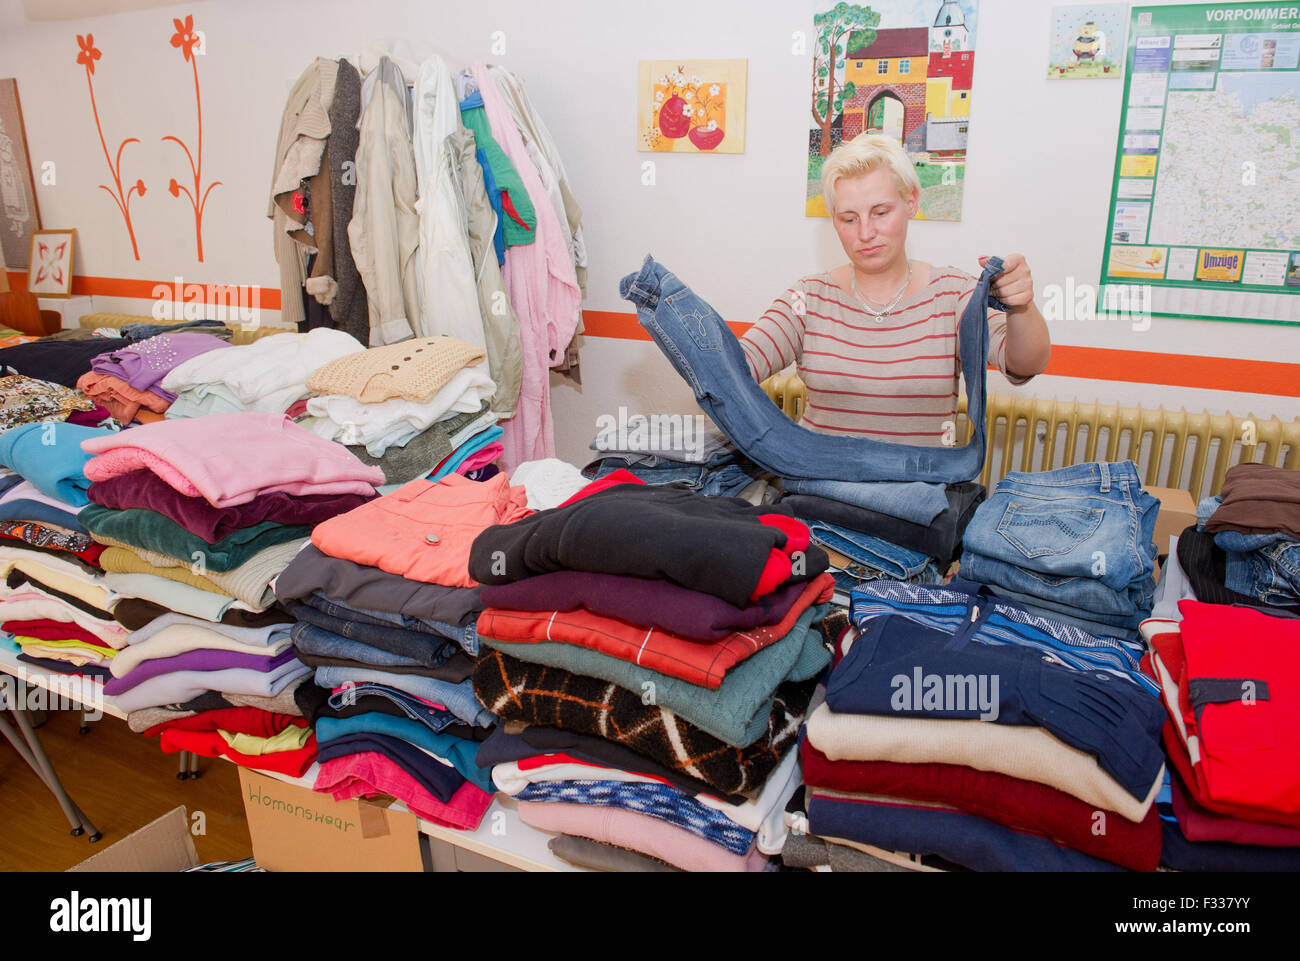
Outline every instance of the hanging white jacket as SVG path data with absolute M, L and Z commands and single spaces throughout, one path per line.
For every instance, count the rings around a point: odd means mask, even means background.
M 463 127 L 451 73 L 443 58 L 434 55 L 422 62 L 415 90 L 414 127 L 413 139 L 418 187 L 419 246 L 416 261 L 422 307 L 419 336 L 451 335 L 484 349 L 486 343 L 468 234 L 466 205 L 461 193 L 457 158 L 447 138 Z
M 405 81 L 397 67 L 385 56 L 375 69 L 374 88 L 360 115 L 356 169 L 357 183 L 348 235 L 353 257 L 367 292 L 370 320 L 370 347 L 389 344 L 413 337 L 421 315 L 416 274 L 416 251 L 419 241 L 416 201 L 416 172 L 406 111 Z

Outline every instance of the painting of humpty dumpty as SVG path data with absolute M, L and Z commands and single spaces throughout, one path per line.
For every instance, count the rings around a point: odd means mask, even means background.
M 1053 7 L 1049 38 L 1049 46 L 1048 79 L 1109 79 L 1122 77 L 1127 26 L 1127 4 L 1095 4 Z

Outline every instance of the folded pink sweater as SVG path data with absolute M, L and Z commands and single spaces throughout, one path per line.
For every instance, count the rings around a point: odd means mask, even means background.
M 754 848 L 745 856 L 731 853 L 720 846 L 674 825 L 629 810 L 576 804 L 522 801 L 517 804 L 520 817 L 526 824 L 543 831 L 581 836 L 643 853 L 688 871 L 701 872 L 759 872 L 765 869 L 769 860 Z
M 332 494 L 370 494 L 386 481 L 381 468 L 366 466 L 343 446 L 327 441 L 294 424 L 282 414 L 240 412 L 158 422 L 82 442 L 84 452 L 99 455 L 86 463 L 85 474 L 90 481 L 102 481 L 142 468 L 148 468 L 183 495 L 203 497 L 216 508 L 248 503 L 264 492 L 281 491 L 295 495 Z
M 328 793 L 340 801 L 367 795 L 388 794 L 400 800 L 416 815 L 435 823 L 463 830 L 476 830 L 492 801 L 492 796 L 468 781 L 461 785 L 445 803 L 436 798 L 399 765 L 385 755 L 375 752 L 361 752 L 356 754 L 341 756 L 320 764 L 314 791 Z

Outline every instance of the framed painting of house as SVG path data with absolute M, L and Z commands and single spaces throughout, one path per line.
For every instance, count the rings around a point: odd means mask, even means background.
M 960 221 L 975 64 L 978 0 L 880 0 L 868 6 L 839 4 L 814 16 L 811 105 L 806 178 L 805 215 L 827 217 L 820 183 L 822 163 L 835 147 L 864 133 L 884 134 L 897 140 L 913 161 L 921 186 L 917 219 Z

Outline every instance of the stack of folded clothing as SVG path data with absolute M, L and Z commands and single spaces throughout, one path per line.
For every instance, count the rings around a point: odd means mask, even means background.
M 829 552 L 838 588 L 845 594 L 863 583 L 881 578 L 919 583 L 937 583 L 961 552 L 963 535 L 975 511 L 987 496 L 984 486 L 971 482 L 947 485 L 917 482 L 899 483 L 854 483 L 819 480 L 784 480 L 781 502 L 809 525 L 814 541 Z
M 723 496 L 748 496 L 747 489 L 767 490 L 769 475 L 738 451 L 719 429 L 701 415 L 661 414 L 634 414 L 618 425 L 611 425 L 597 433 L 588 446 L 601 454 L 582 469 L 583 476 L 598 481 L 619 470 L 629 472 L 650 485 L 679 483 L 700 494 Z
M 221 321 L 212 319 L 195 319 L 168 324 L 154 323 L 142 323 L 126 324 L 119 328 L 120 336 L 135 343 L 163 334 L 186 332 L 191 333 L 201 333 L 217 337 L 228 342 L 233 338 L 233 331 Z
M 1221 495 L 1204 500 L 1198 507 L 1198 526 L 1179 541 L 1181 563 L 1201 600 L 1219 603 L 1240 603 L 1264 609 L 1300 613 L 1300 473 L 1259 463 L 1242 463 L 1227 470 Z
M 175 394 L 162 388 L 160 383 L 172 370 L 191 359 L 216 349 L 230 347 L 226 341 L 206 333 L 160 334 L 93 358 L 90 371 L 78 378 L 77 388 L 108 411 L 123 426 L 133 421 L 148 422 L 160 420 L 175 398 Z
M 0 462 L 16 472 L 0 481 L 0 572 L 6 579 L 0 595 L 0 622 L 19 644 L 22 659 L 56 671 L 102 677 L 116 650 L 126 643 L 126 632 L 113 618 L 115 599 L 98 564 L 103 549 L 91 541 L 77 519 L 77 511 L 87 503 L 84 467 L 90 457 L 80 450 L 81 440 L 109 436 L 109 432 L 63 422 L 21 424 L 0 435 Z
M 1190 597 L 1176 556 L 1163 574 L 1154 618 L 1141 625 L 1150 650 L 1149 664 L 1160 686 L 1167 713 L 1162 733 L 1171 768 L 1163 794 L 1164 866 L 1177 870 L 1228 871 L 1300 871 L 1300 747 L 1288 736 L 1300 730 L 1300 697 L 1292 684 L 1300 680 L 1300 620 L 1239 606 L 1207 603 Z
M 160 387 L 177 397 L 166 412 L 167 419 L 194 418 L 202 415 L 242 412 L 285 413 L 296 402 L 309 396 L 306 381 L 314 370 L 348 354 L 365 350 L 357 340 L 345 332 L 328 328 L 316 328 L 304 334 L 286 333 L 264 337 L 252 343 L 210 352 L 191 358 L 173 369 L 163 378 Z
M 298 620 L 291 631 L 300 656 L 315 669 L 314 683 L 300 690 L 299 699 L 317 729 L 321 763 L 315 789 L 342 799 L 373 793 L 392 794 L 423 818 L 457 828 L 475 830 L 491 802 L 491 772 L 474 761 L 479 739 L 486 738 L 495 717 L 477 702 L 470 679 L 479 645 L 474 623 L 482 606 L 478 587 L 467 571 L 471 543 L 483 529 L 527 515 L 523 488 L 510 487 L 502 473 L 480 483 L 455 474 L 438 481 L 413 480 L 385 496 L 315 526 L 311 542 L 275 582 L 277 597 Z
M 495 460 L 504 450 L 499 440 L 503 433 L 488 403 L 496 388 L 487 373 L 484 350 L 449 335 L 411 340 L 354 353 L 319 368 L 307 379 L 307 388 L 318 395 L 306 400 L 303 425 L 318 435 L 348 446 L 364 462 L 383 468 L 388 484 L 398 484 L 424 476 L 434 481 L 453 473 L 466 474 Z
M 299 776 L 314 762 L 316 750 L 314 735 L 293 698 L 293 691 L 311 672 L 295 656 L 287 624 L 245 629 L 172 613 L 155 618 L 129 636 L 129 645 L 114 658 L 104 691 L 127 715 L 132 730 L 159 737 L 163 752 L 191 751 L 209 757 L 224 756 L 239 765 Z
M 79 378 L 90 370 L 93 358 L 104 353 L 128 347 L 131 343 L 122 337 L 92 337 L 87 339 L 64 340 L 55 338 L 42 338 L 33 342 L 0 349 L 0 370 L 9 370 L 74 389 Z
M 977 585 L 959 582 L 942 589 L 878 581 L 853 592 L 850 627 L 835 643 L 836 664 L 806 725 L 801 749 L 806 789 L 806 832 L 835 844 L 929 856 L 972 870 L 1156 870 L 1161 855 L 1161 828 L 1155 802 L 1165 772 L 1159 734 L 1164 714 L 1154 682 L 1142 672 L 1134 649 L 1121 640 L 1100 638 L 992 597 Z
M 1077 625 L 1094 634 L 1136 639 L 1138 625 L 1151 614 L 1155 588 L 1156 547 L 1152 540 L 1160 501 L 1142 489 L 1136 465 L 1128 461 L 1120 463 L 1093 462 L 1042 473 L 1010 473 L 999 482 L 993 494 L 977 510 L 966 530 L 960 566 L 962 578 L 987 585 L 1042 615 Z
M 106 413 L 94 418 L 97 405 L 83 394 L 58 384 L 21 375 L 0 377 L 0 432 L 25 424 L 50 421 L 69 421 L 90 426 L 103 419 Z
M 781 510 L 767 510 L 734 498 L 702 497 L 681 488 L 648 486 L 625 472 L 595 482 L 558 507 L 486 531 L 474 541 L 469 572 L 485 585 L 478 631 L 486 650 L 474 670 L 474 691 L 482 705 L 507 722 L 479 749 L 478 763 L 492 766 L 495 785 L 520 800 L 520 816 L 533 827 L 629 848 L 687 870 L 762 871 L 784 842 L 784 805 L 799 783 L 794 735 L 828 655 L 818 629 L 833 589 L 823 552 L 809 545 L 806 527 Z
M 275 600 L 270 585 L 306 542 L 310 524 L 373 499 L 383 473 L 359 462 L 350 453 L 297 427 L 280 414 L 217 414 L 185 421 L 167 420 L 89 439 L 82 444 L 86 453 L 97 455 L 85 464 L 86 476 L 94 480 L 96 502 L 81 511 L 79 521 L 105 549 L 99 560 L 110 586 L 123 596 L 145 598 L 173 610 L 216 621 L 233 605 L 252 612 L 265 611 Z

